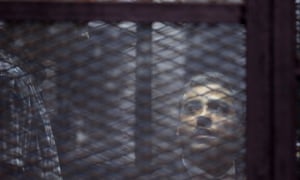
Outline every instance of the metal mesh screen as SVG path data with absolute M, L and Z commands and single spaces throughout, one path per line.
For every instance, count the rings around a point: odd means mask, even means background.
M 134 22 L 111 23 L 100 21 L 93 21 L 86 23 L 59 22 L 61 23 L 2 22 L 0 31 L 1 59 L 1 68 L 2 98 L 6 100 L 1 103 L 1 121 L 6 122 L 0 128 L 13 134 L 1 136 L 1 143 L 10 143 L 10 137 L 19 138 L 20 146 L 16 143 L 11 143 L 12 147 L 21 149 L 20 153 L 1 159 L 4 164 L 11 166 L 18 166 L 21 173 L 30 172 L 29 165 L 40 170 L 43 177 L 49 172 L 65 179 L 221 179 L 245 179 L 243 158 L 245 151 L 244 145 L 245 101 L 245 31 L 242 25 L 235 24 L 175 23 L 159 22 L 138 24 Z M 26 158 L 27 145 L 32 145 L 33 152 L 28 157 L 38 159 L 28 164 Z M 59 162 L 47 169 L 41 165 L 44 159 Z M 53 150 L 52 156 L 42 156 L 43 149 Z M 24 138 L 21 133 L 34 133 L 33 138 Z M 8 148 L 1 148 L 1 154 L 8 154 Z M 12 162 L 18 158 L 25 163 Z M 12 174 L 3 170 L 2 175 Z M 30 127 L 25 124 L 31 122 Z

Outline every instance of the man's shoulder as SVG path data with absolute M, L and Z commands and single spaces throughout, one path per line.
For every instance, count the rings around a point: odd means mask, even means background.
M 153 172 L 151 175 L 151 179 L 156 180 L 156 179 L 165 180 L 195 180 L 193 179 L 200 180 L 198 179 L 205 180 L 211 180 L 211 178 L 207 178 L 207 176 L 201 175 L 194 175 L 194 176 L 190 173 L 189 173 L 187 169 L 184 165 L 182 161 L 180 160 L 181 161 L 168 163 L 161 166 L 157 166 L 157 167 Z M 245 174 L 241 173 L 234 173 L 234 174 L 227 176 L 225 176 L 219 179 L 217 177 L 217 180 L 246 180 L 246 178 Z

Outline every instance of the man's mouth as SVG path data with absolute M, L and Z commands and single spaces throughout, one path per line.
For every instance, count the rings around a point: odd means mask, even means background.
M 218 140 L 218 136 L 213 132 L 208 129 L 202 128 L 198 128 L 197 130 L 192 137 L 193 144 L 195 143 L 199 145 L 202 144 L 212 145 L 213 144 L 217 142 Z
M 216 137 L 216 133 L 215 133 L 212 131 L 208 129 L 204 128 L 197 128 L 197 129 L 194 133 L 192 137 L 195 138 L 205 138 Z

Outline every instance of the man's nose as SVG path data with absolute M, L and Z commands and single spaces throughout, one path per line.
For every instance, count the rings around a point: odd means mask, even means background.
M 197 126 L 200 127 L 205 127 L 206 128 L 211 126 L 212 122 L 212 121 L 209 117 L 203 116 L 198 116 L 197 119 Z

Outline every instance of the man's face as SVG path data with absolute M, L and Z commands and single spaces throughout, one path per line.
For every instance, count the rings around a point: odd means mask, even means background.
M 232 163 L 237 153 L 241 148 L 242 131 L 240 122 L 236 114 L 236 111 L 233 107 L 233 100 L 230 96 L 230 92 L 219 85 L 214 83 L 203 86 L 197 86 L 190 89 L 183 95 L 182 106 L 180 112 L 180 118 L 181 124 L 178 129 L 178 133 L 182 142 L 184 157 L 200 167 L 205 166 L 209 163 L 206 162 L 211 162 L 211 166 L 215 166 L 219 165 Z

